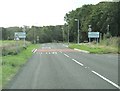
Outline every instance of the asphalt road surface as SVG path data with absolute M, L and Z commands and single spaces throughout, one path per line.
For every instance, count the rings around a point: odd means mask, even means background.
M 120 88 L 118 85 L 118 55 L 116 54 L 93 54 L 81 53 L 81 52 L 70 49 L 64 44 L 60 43 L 45 43 L 47 44 L 42 44 L 41 47 L 36 50 L 31 58 L 26 64 L 19 72 L 10 82 L 8 86 L 5 88 L 10 89 L 118 89 Z

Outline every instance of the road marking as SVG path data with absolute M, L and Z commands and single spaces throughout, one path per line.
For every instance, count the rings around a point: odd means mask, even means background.
M 82 66 L 85 66 L 83 64 L 74 59 L 72 59 L 73 61 Z
M 34 52 L 35 48 L 31 51 Z
M 66 54 L 63 54 L 67 57 L 70 57 Z
M 62 53 L 62 51 L 58 51 L 61 53 Z
M 56 54 L 57 54 L 57 52 L 53 52 Z
M 51 47 L 48 47 L 48 49 L 51 49 Z
M 98 76 L 104 80 L 111 84 L 117 88 L 120 89 L 120 86 L 119 86 L 113 82 L 103 76 L 96 72 L 92 70 L 92 73 L 96 74 Z
M 33 53 L 34 53 L 38 50 L 36 48 Z
M 68 45 L 63 44 L 64 47 L 68 47 Z
M 82 50 L 74 48 L 74 50 L 85 53 L 89 53 L 89 51 Z

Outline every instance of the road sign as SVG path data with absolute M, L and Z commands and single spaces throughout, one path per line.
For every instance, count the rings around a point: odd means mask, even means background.
M 15 37 L 24 38 L 26 38 L 26 33 L 24 32 L 15 32 Z
M 99 32 L 88 32 L 88 38 L 99 38 Z

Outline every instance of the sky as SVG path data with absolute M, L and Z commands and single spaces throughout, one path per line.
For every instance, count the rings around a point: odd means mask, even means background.
M 69 12 L 70 11 L 74 10 L 79 7 L 80 7 L 85 4 L 96 4 L 103 0 L 0 0 L 0 27 L 9 27 L 18 26 L 20 27 L 24 25 L 28 26 L 32 26 L 32 25 L 36 26 L 40 26 L 57 25 L 63 25 L 65 23 L 64 18 L 65 14 Z M 104 0 L 105 1 L 107 0 Z

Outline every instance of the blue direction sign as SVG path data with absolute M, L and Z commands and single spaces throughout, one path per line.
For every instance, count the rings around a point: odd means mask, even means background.
M 88 32 L 88 38 L 99 38 L 99 32 Z
M 15 32 L 15 37 L 24 38 L 26 38 L 26 33 L 24 32 Z

